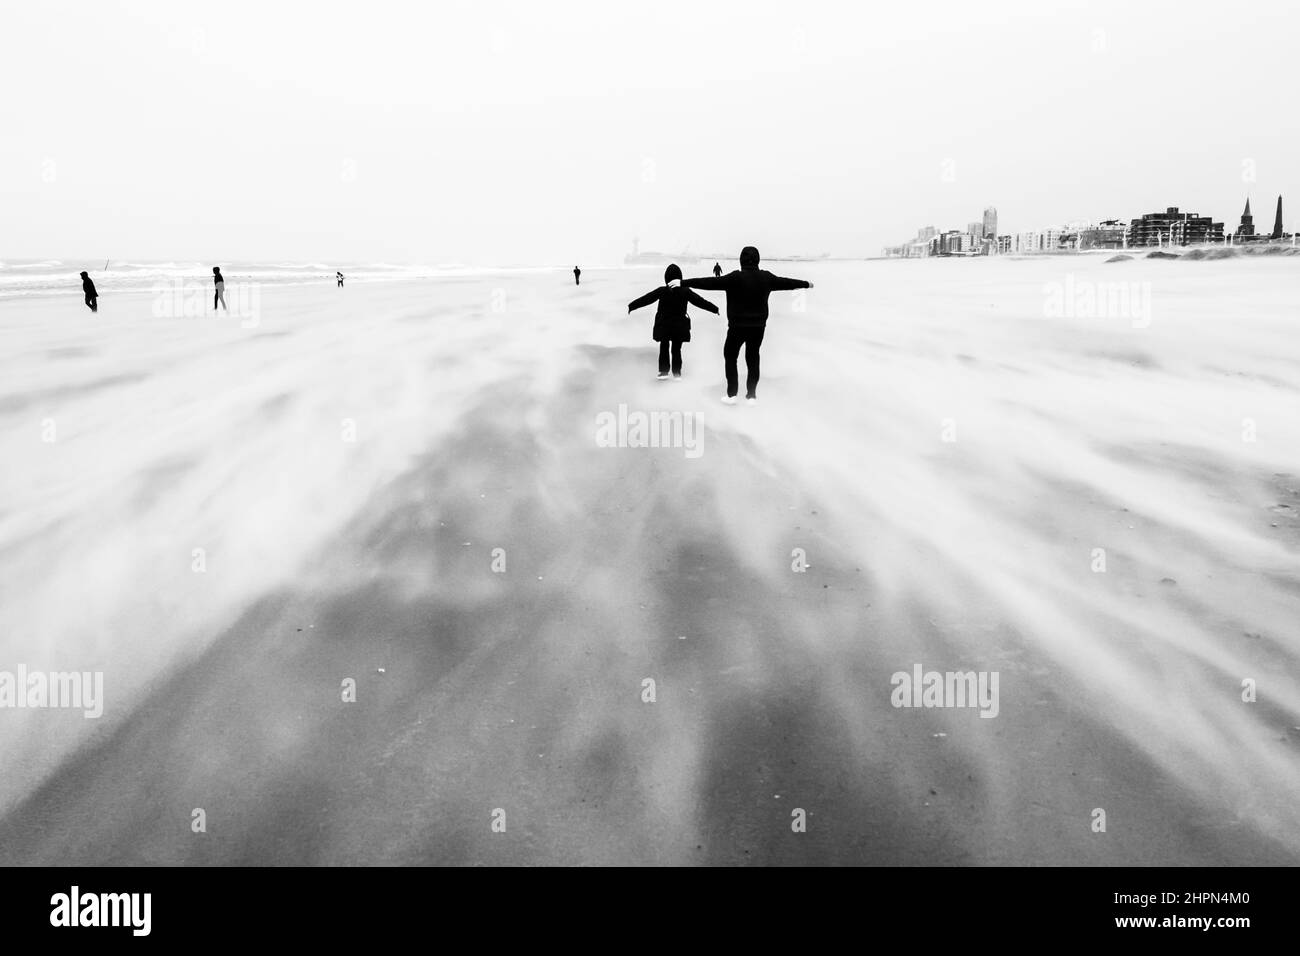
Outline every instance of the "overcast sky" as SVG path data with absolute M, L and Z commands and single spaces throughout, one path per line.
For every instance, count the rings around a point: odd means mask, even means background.
M 1072 2 L 672 3 L 317 2 L 36 4 L 8 9 L 1 34 L 0 256 L 497 263 L 615 263 L 638 236 L 644 249 L 732 250 L 753 242 L 767 253 L 873 255 L 926 225 L 961 227 L 995 204 L 1003 232 L 1077 219 L 1127 218 L 1175 204 L 1234 223 L 1249 192 L 1259 225 L 1270 226 L 1279 192 L 1300 212 L 1300 130 L 1293 108 L 1300 5 L 1277 2 Z

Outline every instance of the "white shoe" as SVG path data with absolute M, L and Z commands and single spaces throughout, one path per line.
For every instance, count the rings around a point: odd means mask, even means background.
M 735 396 L 724 395 L 721 399 L 723 404 L 731 405 L 735 405 L 737 400 Z
M 753 406 L 757 404 L 757 400 L 756 397 L 747 397 L 746 401 L 748 405 Z
M 665 380 L 669 378 L 669 375 L 666 373 L 660 373 L 656 376 L 658 380 Z
M 672 376 L 674 380 L 678 381 L 682 380 L 682 375 L 680 374 L 676 374 Z

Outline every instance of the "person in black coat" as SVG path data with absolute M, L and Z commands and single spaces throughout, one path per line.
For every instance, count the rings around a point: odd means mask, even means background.
M 713 269 L 713 273 L 715 277 L 720 277 L 723 271 L 719 263 L 715 262 Z
M 773 291 L 813 288 L 808 281 L 780 277 L 759 268 L 760 256 L 756 247 L 747 246 L 740 253 L 740 269 L 722 276 L 693 278 L 682 283 L 688 289 L 704 289 L 726 291 L 728 330 L 724 345 L 724 363 L 728 391 L 721 401 L 734 405 L 738 391 L 738 376 L 737 361 L 742 345 L 745 351 L 747 369 L 746 398 L 750 404 L 756 403 L 756 389 L 759 379 L 759 353 L 768 317 L 768 296 Z
M 93 312 L 97 312 L 97 290 L 92 280 L 86 271 L 82 271 L 80 275 L 82 279 L 83 289 L 86 305 Z
M 664 285 L 632 301 L 628 306 L 628 313 L 658 301 L 652 338 L 660 343 L 658 379 L 667 379 L 670 371 L 674 379 L 680 379 L 682 374 L 681 345 L 690 340 L 691 325 L 687 309 L 688 303 L 716 314 L 720 311 L 717 306 L 682 285 L 682 272 L 676 264 L 670 264 L 665 271 Z
M 573 270 L 574 275 L 575 279 L 575 285 L 580 285 L 580 279 L 581 271 L 579 267 L 575 266 Z

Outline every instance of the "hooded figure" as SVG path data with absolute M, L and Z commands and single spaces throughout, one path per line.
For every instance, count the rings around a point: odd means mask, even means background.
M 628 306 L 629 313 L 653 302 L 658 302 L 652 334 L 654 340 L 661 343 L 659 372 L 660 378 L 666 378 L 671 367 L 672 374 L 679 378 L 681 374 L 681 344 L 690 341 L 691 326 L 687 306 L 691 304 L 716 314 L 720 311 L 717 306 L 683 286 L 681 269 L 675 264 L 671 264 L 665 269 L 664 285 L 632 301 Z
M 80 274 L 82 280 L 85 303 L 93 312 L 97 312 L 97 291 L 93 282 L 86 271 L 82 271 Z
M 721 399 L 728 404 L 734 404 L 738 391 L 737 359 L 743 346 L 745 352 L 747 369 L 746 398 L 751 402 L 756 402 L 756 389 L 760 374 L 760 349 L 769 313 L 768 296 L 772 291 L 792 290 L 813 287 L 808 281 L 780 277 L 759 268 L 760 257 L 758 249 L 749 245 L 740 252 L 740 269 L 724 275 L 686 280 L 684 284 L 688 289 L 705 289 L 726 291 L 728 331 L 724 346 L 724 367 L 729 392 Z

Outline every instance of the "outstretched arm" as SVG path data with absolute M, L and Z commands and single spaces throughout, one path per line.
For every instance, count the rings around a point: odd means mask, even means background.
M 807 288 L 811 288 L 812 284 L 808 281 L 790 278 L 786 278 L 773 275 L 771 278 L 770 287 L 771 291 L 784 291 Z
M 694 288 L 719 291 L 727 289 L 727 275 L 716 277 L 704 277 L 687 279 L 683 281 L 682 286 L 688 289 Z
M 687 298 L 690 303 L 715 314 L 719 313 L 718 306 L 687 288 Z
M 628 308 L 629 313 L 652 303 L 659 299 L 663 290 L 661 286 L 629 303 Z

